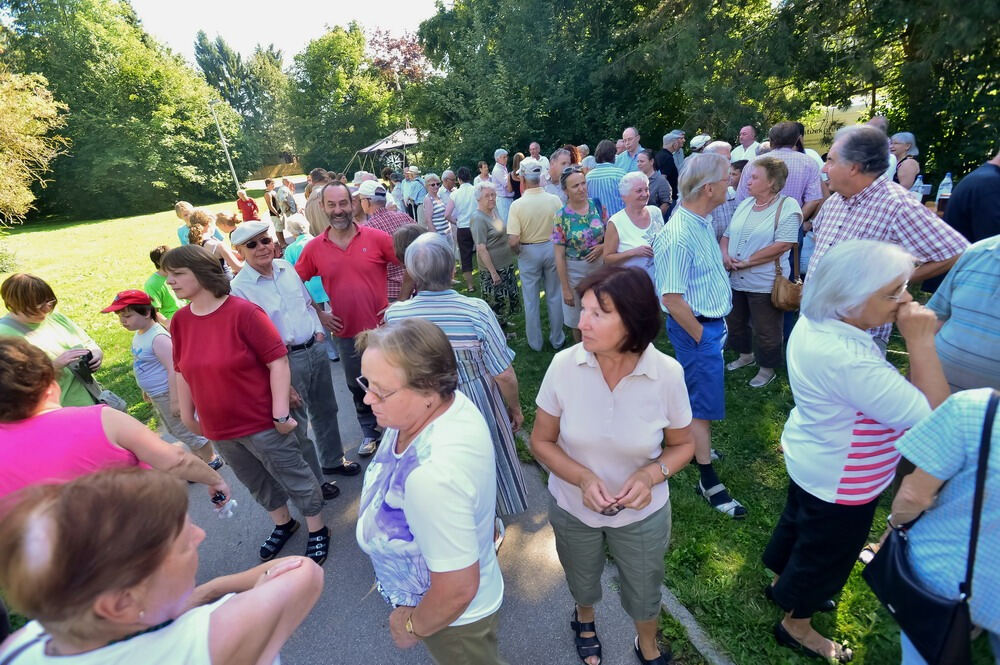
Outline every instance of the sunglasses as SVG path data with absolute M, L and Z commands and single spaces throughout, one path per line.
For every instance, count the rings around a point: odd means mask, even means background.
M 427 186 L 432 187 L 440 187 L 441 185 L 441 183 L 437 182 L 430 182 L 432 183 L 427 183 Z
M 256 240 L 251 240 L 243 244 L 245 247 L 252 250 L 258 246 L 258 244 L 266 246 L 271 244 L 273 241 L 271 237 L 266 236 Z
M 568 175 L 574 173 L 578 173 L 582 172 L 582 167 L 578 165 L 571 165 L 564 168 L 562 172 L 562 176 Z
M 377 392 L 371 388 L 368 379 L 362 375 L 355 378 L 357 383 L 366 393 L 372 394 L 379 402 L 383 402 L 398 392 L 398 390 L 383 394 Z

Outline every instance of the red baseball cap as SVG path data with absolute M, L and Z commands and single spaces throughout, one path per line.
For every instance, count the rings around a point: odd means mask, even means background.
M 111 305 L 100 311 L 103 313 L 116 312 L 130 305 L 153 305 L 150 297 L 143 291 L 135 289 L 130 289 L 118 293 L 115 297 Z

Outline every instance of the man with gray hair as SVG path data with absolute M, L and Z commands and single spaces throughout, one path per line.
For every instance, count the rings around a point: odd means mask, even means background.
M 562 204 L 566 204 L 567 198 L 560 184 L 561 180 L 562 171 L 570 165 L 571 158 L 571 154 L 568 149 L 560 148 L 553 152 L 550 158 L 550 165 L 547 171 L 548 175 L 548 180 L 543 187 L 546 192 L 559 198 Z
M 507 226 L 508 244 L 518 259 L 525 313 L 526 336 L 529 346 L 536 351 L 540 351 L 543 345 L 540 315 L 540 293 L 544 289 L 549 318 L 549 341 L 554 349 L 560 349 L 565 341 L 562 309 L 561 286 L 555 264 L 554 250 L 551 240 L 553 225 L 556 214 L 562 206 L 560 199 L 544 191 L 541 185 L 544 168 L 537 160 L 526 158 L 521 162 L 520 169 L 523 190 L 520 198 L 512 203 Z
M 809 263 L 807 277 L 832 247 L 847 239 L 870 239 L 893 243 L 902 247 L 920 262 L 910 279 L 913 284 L 948 271 L 968 245 L 967 240 L 910 195 L 906 189 L 891 181 L 885 174 L 888 159 L 887 138 L 884 132 L 872 126 L 850 126 L 838 131 L 823 169 L 829 178 L 830 197 L 824 202 L 814 220 L 815 247 Z M 870 331 L 881 348 L 885 350 L 892 325 L 888 324 Z
M 635 127 L 628 127 L 623 130 L 622 139 L 624 143 L 624 150 L 617 155 L 614 164 L 627 173 L 639 170 L 637 163 L 638 153 L 644 149 L 639 142 L 640 136 Z
M 591 155 L 589 145 L 585 144 L 579 144 L 577 148 L 581 162 L 587 157 Z
M 457 184 L 457 180 L 455 172 L 451 169 L 447 169 L 443 171 L 441 176 L 442 184 L 441 190 L 438 195 L 441 200 L 446 206 L 450 202 L 451 194 L 455 189 Z
M 513 200 L 513 192 L 510 187 L 507 168 L 508 152 L 502 148 L 498 148 L 494 154 L 495 164 L 492 170 L 490 180 L 495 185 L 497 193 L 496 212 L 506 224 L 510 206 Z
M 656 153 L 654 161 L 657 169 L 666 179 L 672 190 L 672 200 L 675 204 L 678 196 L 678 181 L 679 169 L 675 160 L 675 155 L 681 151 L 684 134 L 682 130 L 676 129 L 663 136 L 662 149 Z
M 716 153 L 721 155 L 731 161 L 732 147 L 727 141 L 715 140 L 706 145 L 703 152 L 708 153 Z
M 725 418 L 724 366 L 723 349 L 727 335 L 725 317 L 732 309 L 732 294 L 729 280 L 710 219 L 710 213 L 725 200 L 728 183 L 729 162 L 721 154 L 695 154 L 687 159 L 680 175 L 681 201 L 670 221 L 654 238 L 653 247 L 657 292 L 661 299 L 661 306 L 668 315 L 666 329 L 677 359 L 683 367 L 693 416 L 691 427 L 695 440 L 695 458 L 700 474 L 698 492 L 712 507 L 734 519 L 744 519 L 747 513 L 745 507 L 733 498 L 719 479 L 712 465 L 711 421 Z

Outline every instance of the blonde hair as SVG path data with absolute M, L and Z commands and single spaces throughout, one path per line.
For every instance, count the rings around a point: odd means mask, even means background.
M 174 210 L 177 217 L 187 222 L 187 220 L 194 208 L 188 201 L 178 201 L 175 205 Z

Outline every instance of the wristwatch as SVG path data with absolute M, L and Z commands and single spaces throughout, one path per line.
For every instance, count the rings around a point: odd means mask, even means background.
M 664 464 L 662 462 L 658 462 L 659 469 L 663 475 L 665 480 L 670 477 L 670 471 L 668 467 Z
M 290 414 L 284 416 L 280 418 L 272 418 L 273 422 L 276 423 L 282 424 L 287 422 L 290 418 Z

